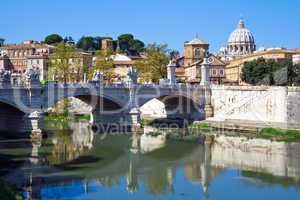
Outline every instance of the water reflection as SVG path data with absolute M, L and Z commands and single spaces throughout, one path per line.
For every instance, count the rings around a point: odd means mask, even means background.
M 214 199 L 215 193 L 210 188 L 217 184 L 218 178 L 227 173 L 229 168 L 235 168 L 239 173 L 239 181 L 245 183 L 250 187 L 259 183 L 266 185 L 275 184 L 285 186 L 291 186 L 300 189 L 300 158 L 298 154 L 300 148 L 300 144 L 287 144 L 262 140 L 250 140 L 245 138 L 220 136 L 216 138 L 214 143 L 207 143 L 202 145 L 192 142 L 184 142 L 168 141 L 163 137 L 154 138 L 147 135 L 141 135 L 135 134 L 131 136 L 122 134 L 107 135 L 104 140 L 102 135 L 97 135 L 91 131 L 87 123 L 79 122 L 69 124 L 70 130 L 57 131 L 47 140 L 33 142 L 29 145 L 21 146 L 19 153 L 1 143 L 0 154 L 15 156 L 27 151 L 28 155 L 24 155 L 23 162 L 12 169 L 3 177 L 23 188 L 28 199 L 82 199 L 86 198 L 93 199 L 100 198 L 108 189 L 112 200 L 119 195 L 124 199 L 131 199 L 130 194 L 135 194 L 145 199 L 151 199 L 159 196 L 174 199 L 195 199 L 195 197 L 207 199 Z M 226 180 L 225 185 L 231 184 L 232 179 Z M 191 189 L 198 186 L 197 192 Z M 182 191 L 182 187 L 187 188 Z

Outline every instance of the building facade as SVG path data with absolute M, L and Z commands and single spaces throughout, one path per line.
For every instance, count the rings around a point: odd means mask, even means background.
M 222 84 L 224 79 L 225 79 L 225 63 L 212 54 L 210 54 L 208 59 L 209 63 L 209 75 L 210 83 L 215 84 Z M 200 83 L 201 81 L 201 69 L 203 60 L 202 60 L 186 67 L 185 66 L 185 70 L 186 82 L 193 83 Z
M 176 75 L 177 79 L 185 82 L 192 83 L 196 83 L 194 84 L 200 83 L 201 79 L 201 68 L 205 55 L 209 48 L 209 44 L 198 38 L 194 38 L 193 40 L 184 43 L 184 56 L 180 57 L 176 60 L 177 62 Z M 225 76 L 225 63 L 219 59 L 219 58 L 212 54 L 210 54 L 208 59 L 210 64 L 209 73 L 209 78 L 211 83 L 216 84 L 221 84 Z
M 102 39 L 101 40 L 101 50 L 104 50 L 111 49 L 112 51 L 113 47 L 113 40 L 110 38 L 104 38 Z
M 0 69 L 8 70 L 11 71 L 13 77 L 13 81 L 18 82 L 22 75 L 30 68 L 35 68 L 39 69 L 40 73 L 40 80 L 54 80 L 56 77 L 48 77 L 48 72 L 51 62 L 61 62 L 58 60 L 50 60 L 50 55 L 55 52 L 55 47 L 45 44 L 38 43 L 33 41 L 26 41 L 21 44 L 15 45 L 5 45 L 0 47 L 1 54 L 0 57 Z M 84 80 L 84 73 L 88 71 L 88 68 L 92 67 L 92 54 L 80 51 L 78 51 L 78 56 L 69 59 L 69 65 L 73 66 L 74 70 L 70 71 L 70 77 L 73 77 L 74 74 L 81 74 L 77 78 L 72 80 L 77 82 Z
M 0 58 L 2 61 L 3 65 L 0 66 L 0 68 L 12 71 L 14 73 L 23 73 L 26 71 L 28 62 L 27 64 L 28 57 L 35 56 L 47 56 L 54 51 L 54 47 L 46 44 L 42 44 L 32 41 L 27 41 L 23 43 L 18 45 L 5 45 L 0 47 L 2 54 Z
M 257 51 L 249 55 L 240 57 L 227 62 L 227 64 L 225 70 L 226 76 L 226 80 L 227 80 L 233 84 L 241 85 L 245 85 L 244 84 L 241 77 L 242 77 L 242 70 L 245 62 L 256 60 L 260 58 L 268 59 L 272 59 L 277 61 L 288 60 L 293 60 L 294 58 L 294 62 L 297 62 L 297 58 L 300 54 L 295 50 L 291 50 L 283 48 L 272 48 L 268 49 Z

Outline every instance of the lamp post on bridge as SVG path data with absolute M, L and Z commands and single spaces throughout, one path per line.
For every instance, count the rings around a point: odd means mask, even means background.
M 211 103 L 211 96 L 210 79 L 210 67 L 209 56 L 209 52 L 207 51 L 206 50 L 203 62 L 201 68 L 201 80 L 200 85 L 203 86 L 204 86 L 205 94 L 205 105 L 204 110 L 205 114 L 205 118 L 212 117 L 213 115 L 213 109 Z
M 174 60 L 170 60 L 168 65 L 167 66 L 167 78 L 169 82 L 170 85 L 175 85 L 176 83 L 176 69 L 177 65 L 175 61 Z
M 141 126 L 140 121 L 140 115 L 141 113 L 137 105 L 136 104 L 136 88 L 138 76 L 138 73 L 136 69 L 135 69 L 131 66 L 128 71 L 128 78 L 129 96 L 129 113 L 131 126 L 134 130 L 134 128 L 138 128 Z
M 207 51 L 206 50 L 205 54 L 201 68 L 201 80 L 200 85 L 205 86 L 210 86 L 210 82 L 209 73 L 210 69 L 208 68 L 210 68 L 209 57 L 209 52 Z
M 35 140 L 41 138 L 42 136 L 42 130 L 44 127 L 44 115 L 43 113 L 41 104 L 42 100 L 40 101 L 32 100 L 32 98 L 42 98 L 41 95 L 41 87 L 42 89 L 39 76 L 40 78 L 40 73 L 39 68 L 36 67 L 27 69 L 25 74 L 26 76 L 26 85 L 29 91 L 29 95 L 30 113 L 28 113 L 25 117 L 26 121 L 27 129 L 31 129 L 31 138 Z

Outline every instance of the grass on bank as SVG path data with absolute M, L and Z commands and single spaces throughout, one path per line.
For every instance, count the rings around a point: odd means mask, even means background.
M 50 114 L 46 114 L 45 119 L 45 120 L 50 121 L 58 121 L 62 122 L 74 120 L 78 121 L 83 120 L 88 121 L 90 120 L 90 116 L 89 114 L 83 115 L 77 115 L 63 114 L 65 113 L 60 114 L 52 113 L 48 113 Z
M 259 130 L 258 136 L 265 138 L 272 139 L 274 139 L 280 141 L 300 141 L 300 130 L 289 130 L 291 129 L 286 130 L 277 128 L 263 128 Z
M 213 128 L 208 124 L 210 123 L 204 122 L 198 121 L 200 122 L 193 122 L 193 123 L 188 126 L 190 127 L 188 127 L 190 132 L 199 132 L 203 134 L 204 133 L 208 133 L 213 131 Z

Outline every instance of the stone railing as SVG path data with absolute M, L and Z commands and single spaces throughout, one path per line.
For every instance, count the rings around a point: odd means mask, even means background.
M 122 83 L 112 83 L 110 84 L 102 83 L 99 81 L 94 81 L 74 83 L 59 83 L 56 81 L 50 81 L 44 84 L 43 84 L 39 82 L 32 83 L 23 81 L 13 82 L 14 81 L 8 82 L 1 82 L 0 80 L 0 89 L 3 88 L 28 88 L 32 87 L 61 88 L 89 88 L 93 87 L 112 88 L 125 88 L 136 87 L 157 88 L 166 88 L 175 89 L 188 88 L 192 89 L 203 88 L 203 86 L 199 85 L 200 84 L 195 85 L 183 83 L 173 84 L 153 84 L 155 83 L 149 84 L 130 84 L 126 82 Z

